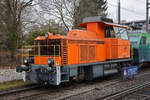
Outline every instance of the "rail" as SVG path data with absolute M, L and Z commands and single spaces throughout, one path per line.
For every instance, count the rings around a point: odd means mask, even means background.
M 109 100 L 111 99 L 107 99 L 105 98 L 109 97 L 118 93 L 121 93 L 123 91 L 127 91 L 128 89 L 132 90 L 130 89 L 135 90 L 132 88 L 140 89 L 140 87 L 143 88 L 150 85 L 150 79 L 149 77 L 150 73 L 148 72 L 141 75 L 137 76 L 136 76 L 134 80 L 129 80 L 129 82 L 127 81 L 118 81 L 114 83 L 116 84 L 112 84 L 100 87 L 95 87 L 91 89 L 82 91 L 77 93 L 64 96 L 61 97 L 56 100 L 73 100 L 71 99 L 76 100 L 76 99 L 80 100 L 96 100 L 94 99 L 99 100 Z M 144 85 L 143 86 L 143 87 L 140 86 Z M 113 100 L 115 100 L 114 98 Z
M 16 88 L 9 90 L 11 89 L 7 90 L 4 90 L 0 92 L 0 98 L 1 96 L 10 95 L 14 93 L 24 92 L 30 90 L 35 89 L 43 86 L 40 85 L 30 84 L 29 85 L 25 85 L 23 88 L 23 86 L 15 89 Z
M 119 91 L 116 93 L 109 95 L 108 95 L 105 97 L 99 99 L 108 100 L 113 100 L 118 99 L 124 96 L 139 90 L 144 88 L 150 86 L 150 82 L 148 82 L 146 83 L 141 85 L 141 84 L 136 86 L 130 87 L 130 88 Z M 148 98 L 147 96 L 146 99 Z
M 43 85 L 27 84 L 29 85 L 26 85 L 19 87 L 14 88 L 6 90 L 0 91 L 0 100 L 11 100 L 9 99 L 16 100 L 20 100 L 20 98 L 24 98 L 28 96 L 32 96 L 36 94 L 38 95 L 41 93 L 34 93 L 31 91 L 37 91 L 35 90 L 40 89 L 44 87 Z M 27 92 L 28 94 L 29 95 L 26 94 Z M 17 97 L 16 95 L 17 93 Z

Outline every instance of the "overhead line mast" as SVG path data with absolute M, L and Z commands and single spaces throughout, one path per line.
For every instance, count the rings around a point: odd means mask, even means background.
M 120 4 L 120 0 L 118 0 L 118 24 L 122 23 L 121 22 L 121 9 Z
M 148 30 L 150 29 L 148 29 L 149 23 L 149 7 L 150 9 L 149 4 L 150 6 L 149 0 L 146 0 L 146 30 L 148 34 Z

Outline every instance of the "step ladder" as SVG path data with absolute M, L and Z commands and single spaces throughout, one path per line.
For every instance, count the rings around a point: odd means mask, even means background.
M 61 82 L 69 82 L 69 70 L 67 66 L 61 66 Z
M 62 60 L 62 65 L 64 65 L 68 64 L 67 57 L 67 40 L 62 40 L 62 58 L 61 62 Z

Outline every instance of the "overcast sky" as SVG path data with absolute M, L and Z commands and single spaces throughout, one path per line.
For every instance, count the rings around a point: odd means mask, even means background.
M 125 20 L 129 21 L 136 20 L 146 19 L 146 0 L 120 0 L 121 2 L 121 20 Z M 108 13 L 109 17 L 113 18 L 115 22 L 117 19 L 117 4 L 118 0 L 107 0 L 108 2 Z

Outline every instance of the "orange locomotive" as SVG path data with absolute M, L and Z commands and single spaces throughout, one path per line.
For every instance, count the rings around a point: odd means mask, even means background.
M 130 42 L 128 37 L 127 30 L 128 27 L 120 25 L 109 23 L 107 23 L 111 21 L 108 19 L 104 18 L 98 16 L 94 17 L 89 17 L 84 19 L 82 24 L 78 25 L 81 27 L 87 29 L 85 30 L 72 30 L 69 32 L 67 36 L 63 36 L 59 35 L 53 36 L 53 34 L 52 33 L 48 33 L 44 36 L 40 36 L 35 39 L 35 45 L 33 46 L 34 54 L 32 64 L 29 55 L 26 59 L 23 57 L 24 61 L 24 65 L 17 67 L 17 72 L 23 72 L 23 77 L 24 81 L 31 81 L 35 83 L 39 83 L 46 82 L 50 84 L 57 85 L 58 85 L 63 82 L 67 82 L 74 78 L 80 80 L 90 80 L 94 78 L 101 77 L 119 72 L 122 67 L 126 67 L 130 66 L 130 63 L 132 60 L 130 56 Z

